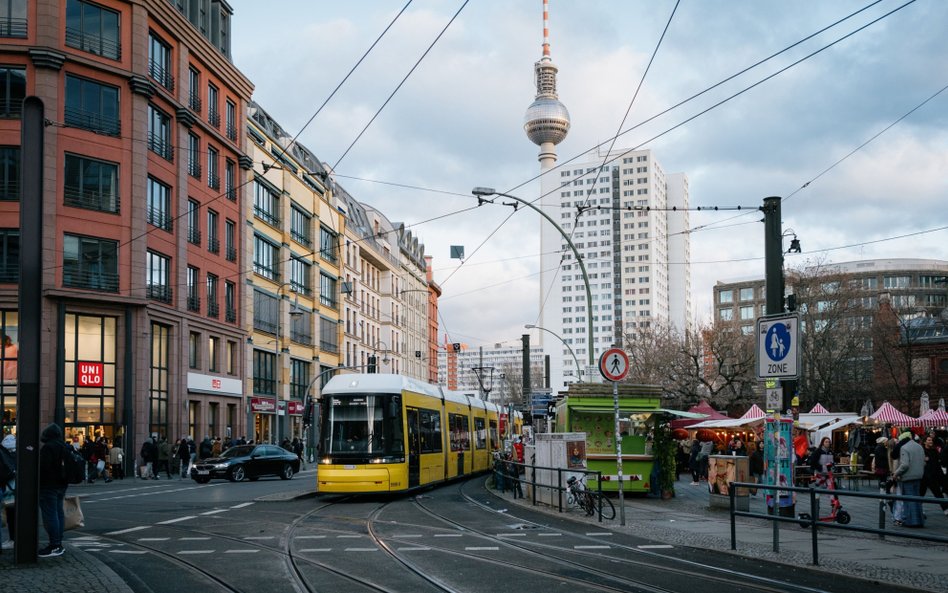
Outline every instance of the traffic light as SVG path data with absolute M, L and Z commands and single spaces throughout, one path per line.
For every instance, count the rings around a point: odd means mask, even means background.
M 461 352 L 461 343 L 454 343 L 453 342 L 452 347 L 454 353 L 458 353 Z
M 795 294 L 791 294 L 786 297 L 786 307 L 787 311 L 792 312 L 796 311 L 797 307 L 796 297 Z
M 373 355 L 368 356 L 367 372 L 371 374 L 377 372 L 377 356 Z

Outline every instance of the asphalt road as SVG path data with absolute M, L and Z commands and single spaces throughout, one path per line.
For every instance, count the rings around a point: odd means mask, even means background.
M 295 593 L 311 591 L 387 591 L 402 592 L 452 591 L 611 591 L 686 592 L 726 590 L 735 593 L 759 591 L 853 591 L 866 589 L 868 582 L 795 567 L 781 566 L 716 551 L 663 544 L 528 507 L 511 507 L 484 487 L 482 478 L 425 491 L 413 496 L 383 497 L 318 497 L 310 495 L 316 476 L 311 469 L 287 481 L 263 478 L 256 482 L 231 483 L 217 480 L 205 485 L 178 479 L 151 481 L 132 479 L 81 488 L 86 527 L 66 542 L 94 553 L 138 592 L 177 593 L 184 590 Z M 896 587 L 886 587 L 887 593 L 901 591 Z

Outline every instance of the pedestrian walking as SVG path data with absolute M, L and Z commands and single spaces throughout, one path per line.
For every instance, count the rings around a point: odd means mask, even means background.
M 59 556 L 64 553 L 63 542 L 64 520 L 64 501 L 68 483 L 64 474 L 64 456 L 71 453 L 67 451 L 62 429 L 54 423 L 48 425 L 41 433 L 41 448 L 39 454 L 39 503 L 43 524 L 48 536 L 48 545 L 37 552 L 40 558 Z
M 158 457 L 158 451 L 154 437 L 149 437 L 144 442 L 140 451 L 141 463 L 142 463 L 141 472 L 141 479 L 158 479 L 155 473 Z
M 933 436 L 930 435 L 926 437 L 923 448 L 925 465 L 922 479 L 920 485 L 920 496 L 925 496 L 928 490 L 930 489 L 934 497 L 944 499 L 943 486 L 945 475 L 942 470 L 940 459 L 940 452 L 937 448 Z M 941 507 L 943 514 L 948 517 L 948 503 L 941 503 Z
M 912 439 L 911 433 L 907 431 L 900 434 L 899 439 L 900 448 L 899 465 L 893 476 L 901 484 L 902 494 L 908 496 L 919 496 L 921 482 L 924 475 L 924 451 L 921 445 Z M 905 515 L 903 521 L 896 521 L 897 525 L 913 528 L 924 528 L 924 517 L 920 502 L 910 501 L 904 501 Z
M 124 450 L 119 446 L 117 441 L 113 441 L 111 448 L 109 450 L 109 463 L 112 477 L 115 478 L 124 479 L 125 475 L 123 462 L 124 462 Z
M 168 479 L 171 479 L 170 460 L 171 456 L 171 446 L 166 437 L 162 436 L 158 445 L 157 460 L 157 466 L 155 472 L 155 478 L 159 475 L 162 469 L 164 469 Z
M 759 440 L 751 445 L 753 449 L 749 457 L 749 471 L 754 482 L 759 484 L 762 483 L 762 479 L 764 471 L 764 442 Z M 750 491 L 753 496 L 757 496 L 757 489 L 755 488 Z
M 524 498 L 524 494 L 522 488 L 520 478 L 520 467 L 510 454 L 507 454 L 506 469 L 507 479 L 510 483 L 514 498 Z
M 16 439 L 14 434 L 7 434 L 0 444 L 0 503 L 4 510 L 8 533 L 8 538 L 0 544 L 0 550 L 13 549 L 15 533 L 15 505 L 16 469 Z
M 693 481 L 692 481 L 691 485 L 699 485 L 700 475 L 699 457 L 701 450 L 701 442 L 695 438 L 692 443 L 689 458 L 689 468 L 691 472 Z
M 180 463 L 180 479 L 186 479 L 189 475 L 192 456 L 189 437 L 183 437 L 180 442 L 176 453 Z
M 213 444 L 209 436 L 205 436 L 200 444 L 198 454 L 199 459 L 203 461 L 203 460 L 211 457 L 213 448 Z

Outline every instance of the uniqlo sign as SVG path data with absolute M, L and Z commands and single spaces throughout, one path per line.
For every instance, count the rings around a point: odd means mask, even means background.
M 79 386 L 84 387 L 101 387 L 104 383 L 104 376 L 103 363 L 99 362 L 80 362 L 78 364 L 78 374 L 77 381 Z

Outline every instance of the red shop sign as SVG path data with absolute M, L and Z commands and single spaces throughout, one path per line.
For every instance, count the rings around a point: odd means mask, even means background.
M 85 362 L 79 361 L 77 364 L 77 382 L 79 387 L 102 387 L 104 384 L 104 365 L 100 362 Z
M 302 402 L 290 401 L 287 404 L 287 412 L 291 415 L 302 415 L 303 413 L 304 406 Z
M 271 414 L 275 413 L 276 407 L 274 399 L 254 397 L 250 399 L 251 412 L 256 413 L 266 413 Z

